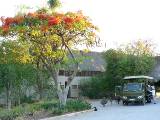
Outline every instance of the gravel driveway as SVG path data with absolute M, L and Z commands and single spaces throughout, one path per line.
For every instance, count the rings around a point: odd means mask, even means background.
M 160 120 L 160 102 L 158 101 L 157 100 L 157 104 L 152 104 L 154 103 L 143 105 L 145 106 L 139 105 L 133 105 L 123 106 L 122 104 L 118 105 L 119 104 L 113 103 L 112 106 L 109 102 L 106 107 L 103 107 L 101 106 L 99 101 L 95 101 L 91 103 L 98 108 L 98 111 L 88 112 L 89 113 L 84 113 L 74 116 L 64 117 L 66 118 L 58 119 L 59 120 Z M 44 120 L 55 120 L 51 118 L 47 119 Z

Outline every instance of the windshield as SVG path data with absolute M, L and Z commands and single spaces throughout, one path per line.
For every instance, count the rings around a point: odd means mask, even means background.
M 138 83 L 127 83 L 129 84 L 125 84 L 124 87 L 124 91 L 140 91 L 142 87 L 142 85 Z

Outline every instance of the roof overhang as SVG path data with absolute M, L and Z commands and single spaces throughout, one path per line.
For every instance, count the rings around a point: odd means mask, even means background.
M 122 79 L 126 80 L 130 80 L 139 79 L 143 79 L 147 80 L 151 82 L 157 82 L 157 80 L 152 77 L 148 76 L 141 75 L 139 76 L 127 76 Z
M 154 78 L 149 76 L 145 76 L 141 75 L 142 76 L 127 76 L 122 79 L 128 80 L 126 79 L 143 79 L 141 78 L 145 79 L 154 80 Z

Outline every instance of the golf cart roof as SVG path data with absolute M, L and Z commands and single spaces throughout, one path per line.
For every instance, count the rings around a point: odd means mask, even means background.
M 124 80 L 133 79 L 138 79 L 142 78 L 145 79 L 154 80 L 154 78 L 149 76 L 145 76 L 141 75 L 143 76 L 127 76 L 123 78 Z

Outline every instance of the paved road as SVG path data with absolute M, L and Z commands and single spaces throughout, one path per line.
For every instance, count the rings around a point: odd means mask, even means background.
M 105 107 L 100 106 L 99 102 L 95 102 L 93 103 L 98 109 L 98 111 L 96 111 L 85 113 L 80 114 L 76 116 L 75 116 L 66 117 L 58 120 L 160 120 L 160 102 L 158 101 L 157 100 L 157 104 L 152 104 L 154 103 L 148 104 L 144 105 L 146 106 L 139 105 L 135 105 L 123 106 L 122 104 L 118 105 L 115 103 L 111 105 L 112 104 L 109 104 Z M 54 120 L 51 118 L 49 119 L 45 119 L 48 120 Z

